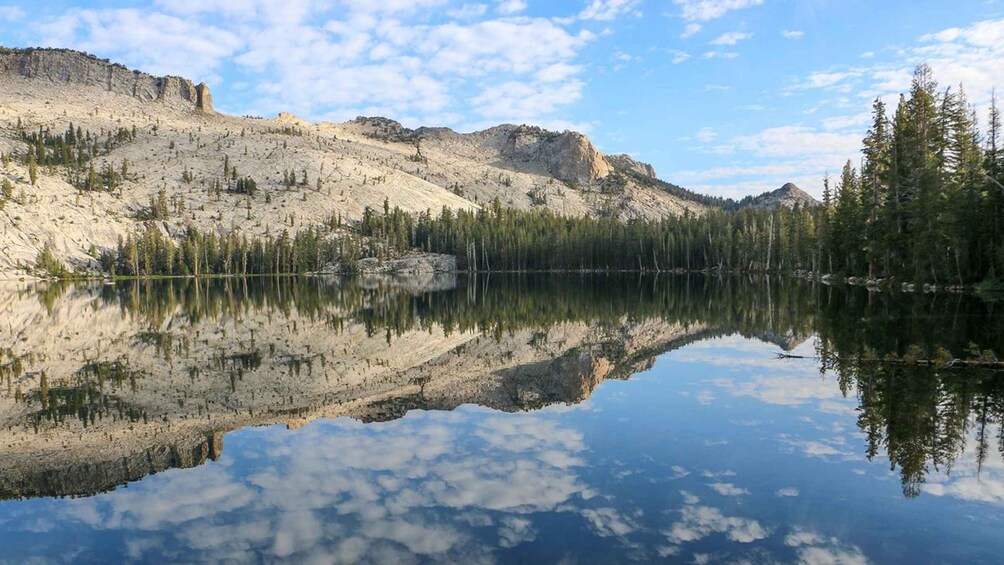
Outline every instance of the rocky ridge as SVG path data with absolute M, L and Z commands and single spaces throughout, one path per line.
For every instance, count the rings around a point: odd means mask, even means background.
M 143 101 L 157 101 L 191 107 L 205 113 L 212 113 L 212 100 L 208 85 L 203 83 L 196 85 L 190 80 L 175 76 L 156 77 L 139 71 L 133 71 L 121 65 L 85 53 L 64 49 L 0 49 L 0 76 L 49 81 L 53 83 L 98 87 L 108 91 L 133 97 Z
M 359 117 L 352 121 L 366 136 L 384 141 L 415 144 L 417 152 L 423 147 L 446 147 L 472 158 L 483 158 L 486 150 L 489 157 L 499 161 L 507 162 L 510 167 L 522 172 L 548 175 L 564 182 L 586 185 L 606 178 L 612 170 L 611 164 L 593 145 L 586 136 L 573 131 L 555 132 L 534 126 L 506 124 L 467 134 L 456 132 L 448 128 L 436 128 L 424 127 L 412 130 L 391 119 L 379 117 Z

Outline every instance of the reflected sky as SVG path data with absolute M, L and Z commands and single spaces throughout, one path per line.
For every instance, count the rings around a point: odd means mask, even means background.
M 221 458 L 191 469 L 172 469 L 102 495 L 77 499 L 40 499 L 0 503 L 1 562 L 100 562 L 125 557 L 134 562 L 245 562 L 252 553 L 257 561 L 406 563 L 431 562 L 473 563 L 674 561 L 697 563 L 728 561 L 825 563 L 938 562 L 994 563 L 1004 551 L 1001 517 L 1004 513 L 1004 462 L 995 448 L 978 464 L 972 437 L 950 469 L 930 467 L 919 497 L 904 498 L 899 475 L 882 453 L 868 461 L 854 394 L 843 396 L 834 374 L 820 372 L 813 340 L 792 351 L 805 359 L 778 359 L 779 346 L 733 336 L 698 342 L 659 357 L 653 368 L 624 381 L 606 381 L 584 403 L 510 415 L 471 405 L 449 412 L 412 412 L 396 421 L 365 424 L 350 419 L 318 420 L 293 431 L 277 425 L 228 433 Z

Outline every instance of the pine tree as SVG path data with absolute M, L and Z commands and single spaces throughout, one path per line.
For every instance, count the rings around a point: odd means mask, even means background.
M 964 90 L 961 86 L 956 94 L 946 94 L 943 115 L 946 131 L 946 144 L 944 169 L 946 206 L 943 210 L 945 229 L 948 234 L 948 260 L 959 283 L 986 269 L 980 265 L 983 233 L 979 226 L 981 213 L 982 188 L 985 181 L 984 156 L 973 112 L 968 103 Z
M 29 150 L 28 161 L 29 174 L 30 182 L 32 186 L 36 186 L 38 179 L 38 168 L 36 160 L 35 153 L 33 150 Z
M 863 161 L 861 175 L 862 198 L 866 201 L 867 217 L 866 239 L 867 245 L 868 275 L 870 279 L 876 278 L 878 264 L 885 253 L 885 232 L 890 227 L 880 222 L 882 207 L 888 200 L 892 151 L 888 120 L 884 102 L 877 98 L 873 104 L 872 125 L 863 141 Z
M 907 235 L 911 238 L 909 274 L 913 280 L 932 280 L 937 284 L 939 271 L 939 258 L 945 250 L 944 233 L 941 214 L 944 198 L 942 176 L 945 142 L 944 129 L 937 103 L 937 85 L 929 66 L 922 64 L 915 69 L 910 95 L 906 103 L 906 121 L 900 133 L 903 139 L 900 169 L 903 174 L 903 191 L 907 199 L 905 225 Z
M 1002 129 L 1001 117 L 994 92 L 992 96 L 988 120 L 988 126 L 984 164 L 986 175 L 984 186 L 990 204 L 984 207 L 985 213 L 982 223 L 985 231 L 986 243 L 983 252 L 988 264 L 988 278 L 994 278 L 1004 275 L 1004 222 L 1001 217 L 1004 212 L 1004 139 L 1002 139 Z
M 857 174 L 850 161 L 846 161 L 838 187 L 837 202 L 833 216 L 832 235 L 833 242 L 832 248 L 836 253 L 838 258 L 837 265 L 838 270 L 851 274 L 862 273 L 860 261 L 864 254 L 865 215 L 858 181 Z

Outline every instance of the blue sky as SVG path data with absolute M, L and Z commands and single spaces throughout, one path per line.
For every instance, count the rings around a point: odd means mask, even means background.
M 982 118 L 996 77 L 1004 77 L 1004 2 L 997 0 L 367 0 L 173 0 L 137 1 L 0 0 L 0 43 L 9 46 L 59 46 L 81 49 L 154 74 L 175 74 L 211 84 L 217 109 L 236 114 L 272 115 L 285 110 L 309 119 L 342 121 L 360 115 L 385 115 L 411 126 L 443 125 L 466 131 L 506 122 L 585 131 L 604 153 L 627 153 L 653 164 L 663 179 L 703 192 L 736 197 L 771 189 L 791 180 L 819 196 L 824 173 L 837 174 L 845 159 L 857 159 L 859 142 L 867 127 L 871 100 L 879 95 L 894 102 L 917 62 L 930 62 L 943 86 L 962 83 Z

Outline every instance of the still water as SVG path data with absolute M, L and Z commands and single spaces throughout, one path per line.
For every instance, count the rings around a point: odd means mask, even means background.
M 1004 352 L 1004 320 L 995 301 L 970 296 L 876 294 L 784 280 L 577 276 L 407 280 L 250 279 L 63 286 L 12 284 L 0 290 L 0 562 L 105 562 L 463 562 L 612 562 L 996 563 L 1004 553 L 1004 435 L 1004 376 L 993 364 L 951 368 L 914 363 L 913 359 L 992 359 L 989 350 Z

